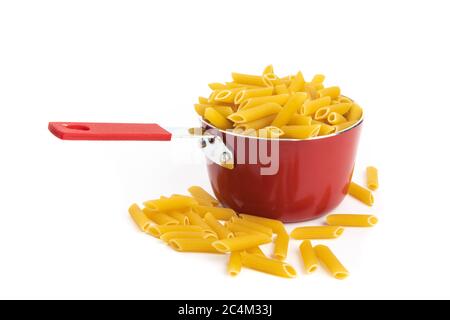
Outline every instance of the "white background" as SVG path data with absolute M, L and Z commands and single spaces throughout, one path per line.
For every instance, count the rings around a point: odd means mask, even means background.
M 450 51 L 448 45 L 449 19 L 447 1 L 149 1 L 15 1 L 0 1 L 0 298 L 194 298 L 300 299 L 319 298 L 450 298 L 449 213 L 449 164 L 448 147 Z M 375 193 L 376 204 L 371 209 L 348 197 L 335 212 L 371 213 L 379 215 L 380 225 L 370 230 L 347 230 L 343 237 L 329 244 L 352 273 L 346 281 L 336 281 L 321 270 L 310 277 L 302 274 L 295 241 L 288 260 L 300 271 L 298 279 L 288 280 L 246 270 L 234 279 L 226 275 L 224 256 L 176 253 L 155 239 L 140 233 L 130 220 L 127 211 L 129 204 L 173 193 L 183 193 L 193 183 L 210 189 L 202 156 L 195 142 L 64 142 L 56 139 L 46 129 L 48 121 L 156 122 L 168 126 L 191 126 L 197 123 L 192 106 L 198 95 L 207 94 L 207 82 L 228 80 L 231 71 L 258 73 L 270 62 L 281 75 L 301 70 L 308 78 L 319 72 L 327 75 L 327 83 L 340 85 L 344 93 L 356 99 L 367 111 L 354 180 L 363 183 L 364 166 L 376 165 L 380 172 L 380 190 Z

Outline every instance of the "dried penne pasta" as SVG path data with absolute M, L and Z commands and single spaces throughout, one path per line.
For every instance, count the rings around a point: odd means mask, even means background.
M 261 224 L 272 229 L 273 232 L 278 235 L 283 234 L 287 234 L 287 233 L 284 227 L 284 224 L 280 221 L 273 219 L 261 217 L 247 214 L 239 214 L 239 215 L 242 219 L 250 221 Z
M 274 72 L 274 70 L 273 65 L 269 65 L 265 67 L 263 71 L 263 75 L 269 74 L 273 74 Z
M 328 135 L 334 133 L 336 130 L 337 129 L 333 126 L 328 125 L 322 122 L 316 120 L 312 120 L 311 124 L 316 124 L 320 125 L 319 136 Z
M 267 96 L 251 98 L 245 101 L 241 104 L 240 104 L 238 109 L 239 111 L 249 109 L 269 103 L 275 103 L 280 105 L 284 105 L 288 100 L 289 98 L 289 94 L 278 94 L 280 95 Z
M 344 228 L 337 226 L 307 226 L 305 227 L 299 227 L 294 229 L 290 234 L 291 238 L 298 240 L 309 240 L 330 239 L 334 239 L 340 237 L 344 231 Z
M 148 208 L 144 208 L 143 211 L 150 220 L 159 225 L 176 225 L 180 224 L 180 222 L 169 215 L 164 213 L 153 210 Z
M 141 231 L 146 232 L 151 225 L 151 221 L 140 208 L 137 204 L 134 204 L 129 207 L 129 213 L 133 220 L 140 229 Z
M 271 96 L 273 92 L 273 88 L 271 87 L 266 87 L 262 88 L 258 88 L 248 89 L 242 90 L 237 93 L 234 98 L 234 102 L 235 104 L 239 104 L 246 100 L 250 98 L 265 96 Z
M 177 251 L 182 252 L 192 252 L 213 253 L 219 254 L 222 252 L 217 251 L 212 245 L 213 241 L 206 239 L 195 239 L 191 238 L 189 239 L 171 239 L 168 243 L 170 247 Z
M 214 101 L 221 102 L 229 103 L 233 103 L 236 95 L 240 92 L 246 89 L 244 88 L 246 87 L 241 87 L 237 88 L 220 90 L 215 90 L 218 91 L 214 96 Z
M 288 94 L 289 94 L 289 91 L 286 85 L 284 84 L 279 84 L 281 85 L 276 85 L 274 89 L 274 91 L 275 95 Z
M 291 82 L 289 88 L 288 88 L 290 92 L 296 92 L 301 91 L 304 89 L 305 83 L 304 79 L 303 74 L 299 71 Z
M 266 73 L 268 74 L 264 74 L 263 77 L 264 84 L 269 87 L 273 87 L 277 85 L 282 84 L 282 81 L 273 73 Z
M 256 132 L 258 132 L 258 137 L 267 138 L 278 138 L 284 134 L 284 133 L 280 128 L 272 126 L 267 126 L 267 127 L 260 129 Z
M 293 116 L 303 103 L 306 99 L 307 97 L 306 93 L 302 92 L 300 93 L 296 93 L 290 97 L 290 98 L 277 115 L 273 121 L 271 125 L 280 128 L 285 125 L 291 120 Z
M 331 104 L 331 98 L 327 96 L 328 97 L 323 97 L 318 99 L 306 101 L 300 108 L 299 110 L 300 112 L 299 113 L 303 115 L 314 115 L 317 110 L 323 107 L 327 106 Z
M 199 96 L 201 97 L 198 97 L 198 103 L 201 104 L 208 104 L 208 98 L 203 97 Z
M 318 136 L 320 129 L 320 125 L 300 126 L 292 126 L 288 125 L 290 126 L 284 126 L 280 129 L 284 132 L 284 138 L 299 139 L 305 139 Z
M 317 270 L 319 263 L 318 259 L 313 248 L 311 243 L 308 239 L 302 242 L 302 243 L 299 247 L 303 263 L 304 269 L 307 274 L 310 274 Z
M 188 211 L 190 212 L 186 212 L 186 214 L 188 217 L 191 225 L 193 225 L 201 227 L 204 232 L 212 233 L 215 234 L 215 233 L 206 222 L 202 219 L 200 215 L 193 211 Z
M 333 99 L 335 99 L 339 97 L 340 95 L 340 88 L 336 86 L 331 87 L 325 88 L 323 89 L 318 91 L 319 96 L 322 97 L 328 96 L 329 97 Z
M 202 217 L 208 212 L 215 216 L 216 219 L 220 220 L 224 220 L 226 221 L 237 215 L 235 211 L 231 209 L 227 208 L 217 207 L 204 206 L 196 205 L 192 207 L 194 211 Z
M 227 269 L 228 274 L 232 276 L 235 276 L 239 274 L 241 270 L 242 267 L 241 254 L 240 252 L 232 252 L 230 255 L 228 264 Z
M 320 261 L 326 268 L 334 278 L 341 280 L 345 279 L 349 276 L 349 272 L 347 270 L 328 247 L 323 245 L 318 245 L 314 247 L 315 253 Z
M 312 123 L 312 119 L 310 116 L 306 116 L 297 114 L 294 114 L 290 120 L 288 124 L 289 125 L 305 125 L 310 126 Z M 319 133 L 320 135 L 320 132 Z
M 266 235 L 270 237 L 272 237 L 273 233 L 272 229 L 268 227 L 255 222 L 236 217 L 235 217 L 231 219 L 232 223 L 233 223 L 245 226 L 253 230 L 261 233 Z
M 354 103 L 352 103 L 352 105 L 347 115 L 347 119 L 350 121 L 355 121 L 359 120 L 362 116 L 362 112 L 363 113 L 362 109 L 358 104 Z M 341 97 L 341 99 L 344 98 L 346 97 Z M 346 101 L 342 101 L 340 102 L 344 102 Z M 351 100 L 350 101 L 351 103 Z
M 374 198 L 372 192 L 369 190 L 353 182 L 351 182 L 348 189 L 348 194 L 361 201 L 369 206 L 372 206 L 374 202 Z
M 262 256 L 253 254 L 249 254 L 245 252 L 241 253 L 242 261 L 242 265 L 248 268 L 282 277 L 290 278 L 294 278 L 297 274 L 295 269 L 290 265 L 284 262 L 278 260 L 272 259 L 267 258 Z
M 327 216 L 326 220 L 328 225 L 333 226 L 359 227 L 371 227 L 375 226 L 378 222 L 378 220 L 375 216 L 371 215 L 347 214 L 332 214 Z
M 194 108 L 196 112 L 196 113 L 202 117 L 204 117 L 204 113 L 205 113 L 206 106 L 209 106 L 209 104 L 194 104 Z
M 333 124 L 331 125 L 336 125 L 342 123 L 347 122 L 347 119 L 343 116 L 340 114 L 336 112 L 330 112 L 327 118 L 328 123 Z
M 252 75 L 237 73 L 233 72 L 232 75 L 233 81 L 240 84 L 245 84 L 259 86 L 265 86 L 262 76 Z
M 208 86 L 211 90 L 223 90 L 228 88 L 225 84 L 221 83 L 209 83 Z
M 163 234 L 170 232 L 202 232 L 203 230 L 201 227 L 192 225 L 165 225 L 167 226 L 159 225 L 152 225 L 148 227 L 147 232 L 153 236 L 157 238 L 158 238 Z
M 264 252 L 259 248 L 261 247 L 256 247 L 252 248 L 246 249 L 246 252 L 250 254 L 253 254 L 262 256 L 266 257 L 265 256 Z
M 334 112 L 338 113 L 342 115 L 346 113 L 351 109 L 352 103 L 337 103 L 339 104 L 330 105 L 325 107 L 319 108 L 315 113 L 313 118 L 317 120 L 326 119 L 330 113 Z
M 276 238 L 274 242 L 274 258 L 280 260 L 285 260 L 287 256 L 289 244 L 289 236 L 286 234 L 281 234 L 276 237 Z
M 179 223 L 183 225 L 187 225 L 189 224 L 189 220 L 187 216 L 184 214 L 180 212 L 176 211 L 170 211 L 172 212 L 167 212 L 165 213 L 171 217 L 171 218 L 175 219 L 180 222 Z
M 215 218 L 216 217 L 209 212 L 205 214 L 204 219 L 205 221 L 213 231 L 217 234 L 218 238 L 218 239 L 222 239 L 233 238 L 234 236 L 232 232 L 226 227 L 219 222 L 216 218 Z
M 190 197 L 177 195 L 179 196 L 172 196 L 169 198 L 165 198 L 147 201 L 144 204 L 147 208 L 156 210 L 162 212 L 169 211 L 182 210 L 198 204 L 196 200 Z
M 227 117 L 233 113 L 235 113 L 234 112 L 233 108 L 228 106 L 213 105 L 210 107 L 212 107 L 224 117 L 226 118 Z
M 347 129 L 351 127 L 357 123 L 357 121 L 349 121 L 336 125 L 334 125 L 335 131 L 336 132 L 340 132 Z
M 244 110 L 240 110 L 237 112 L 229 116 L 228 119 L 236 123 L 242 123 L 251 121 L 263 118 L 273 114 L 278 113 L 281 109 L 281 105 L 272 102 L 270 103 L 266 103 L 256 108 L 252 108 Z M 205 116 L 208 110 L 206 109 Z
M 212 196 L 206 191 L 202 188 L 198 186 L 191 186 L 188 190 L 189 192 L 196 201 L 202 206 L 217 206 L 219 205 L 219 201 Z
M 236 128 L 240 128 L 244 130 L 252 129 L 256 130 L 269 126 L 275 118 L 277 114 L 274 114 L 263 118 L 248 122 L 242 123 L 237 124 Z
M 367 185 L 369 189 L 373 190 L 377 190 L 378 188 L 378 171 L 375 167 L 371 166 L 368 166 L 366 170 L 366 175 Z
M 236 235 L 238 234 L 236 233 L 255 234 L 262 234 L 262 233 L 245 225 L 232 222 L 226 224 L 226 227 Z
M 318 84 L 322 84 L 324 82 L 325 78 L 325 76 L 321 74 L 317 74 L 312 78 L 311 83 Z
M 160 239 L 164 241 L 164 242 L 168 242 L 173 239 L 204 239 L 205 237 L 205 233 L 201 232 L 195 232 L 185 231 L 183 232 L 180 231 L 176 232 L 169 232 L 165 233 L 160 236 Z
M 217 128 L 224 130 L 231 128 L 232 128 L 232 123 L 225 117 L 214 108 L 206 108 L 204 114 L 204 118 Z
M 227 239 L 223 239 L 213 242 L 212 244 L 218 251 L 223 252 L 229 252 L 240 251 L 257 246 L 271 242 L 271 238 L 266 235 L 260 233 L 258 234 L 252 234 L 240 237 L 231 238 Z

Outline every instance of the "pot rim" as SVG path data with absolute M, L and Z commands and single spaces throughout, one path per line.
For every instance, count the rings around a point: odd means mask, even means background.
M 205 125 L 219 132 L 229 135 L 238 137 L 265 140 L 288 141 L 296 141 L 300 142 L 305 141 L 309 141 L 325 139 L 331 138 L 337 136 L 346 132 L 352 130 L 361 125 L 364 120 L 364 109 L 361 116 L 361 117 L 356 123 L 349 127 L 341 131 L 328 135 L 313 137 L 305 139 L 280 138 L 276 139 L 259 137 L 247 135 L 237 133 L 220 129 L 207 122 L 201 117 L 199 117 L 200 122 Z

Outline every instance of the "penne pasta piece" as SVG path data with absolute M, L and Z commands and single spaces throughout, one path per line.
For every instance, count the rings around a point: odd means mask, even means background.
M 347 119 L 350 121 L 356 121 L 362 118 L 362 109 L 358 104 L 354 103 L 352 103 L 352 105 L 347 115 Z
M 278 260 L 285 260 L 287 256 L 289 244 L 289 236 L 286 234 L 281 234 L 276 237 L 276 238 L 274 242 L 274 258 Z
M 170 247 L 177 251 L 182 252 L 195 252 L 210 253 L 214 253 L 219 254 L 220 252 L 215 249 L 212 245 L 213 241 L 206 239 L 196 239 L 191 238 L 187 239 L 171 239 L 168 243 Z
M 289 125 L 306 125 L 308 126 L 312 124 L 312 119 L 310 116 L 306 116 L 297 114 L 294 114 L 290 120 L 288 124 Z
M 316 84 L 322 84 L 324 82 L 325 78 L 325 76 L 321 74 L 317 74 L 312 78 L 311 83 Z
M 358 122 L 356 121 L 350 121 L 336 125 L 335 126 L 334 124 L 335 132 L 339 132 L 349 128 L 356 124 Z
M 197 202 L 202 206 L 217 206 L 220 204 L 219 201 L 209 194 L 209 193 L 199 186 L 191 186 L 188 190 L 188 191 Z
M 142 231 L 146 233 L 151 224 L 151 221 L 140 208 L 137 204 L 134 204 L 129 207 L 129 213 L 133 220 L 140 229 Z
M 284 132 L 284 134 L 283 138 L 300 139 L 306 139 L 312 137 L 316 137 L 319 133 L 321 125 L 299 126 L 292 126 L 288 125 L 290 126 L 284 126 L 280 129 Z
M 299 113 L 303 115 L 314 115 L 317 110 L 323 107 L 327 106 L 331 104 L 331 98 L 329 97 L 325 97 L 317 99 L 308 101 L 306 101 L 300 108 Z
M 256 216 L 247 214 L 239 214 L 239 217 L 245 220 L 246 220 L 261 224 L 272 229 L 273 232 L 278 235 L 283 234 L 287 234 L 283 223 L 280 221 L 273 219 Z
M 323 89 L 318 91 L 319 97 L 323 97 L 327 96 L 331 98 L 331 99 L 335 99 L 339 97 L 340 95 L 340 88 L 336 86 L 331 87 L 325 88 Z
M 246 252 L 250 254 L 260 255 L 261 256 L 265 257 L 265 256 L 264 252 L 259 248 L 261 247 L 256 247 L 252 248 L 246 249 Z
M 366 179 L 368 188 L 374 191 L 378 189 L 378 184 L 379 186 L 378 179 L 378 172 L 377 168 L 373 167 L 374 166 L 370 166 L 366 168 Z
M 236 95 L 240 92 L 246 89 L 245 87 L 240 87 L 238 88 L 228 89 L 218 90 L 218 91 L 214 96 L 214 101 L 221 102 L 229 103 L 233 103 Z
M 225 117 L 216 110 L 213 108 L 207 108 L 205 109 L 204 118 L 207 120 L 214 126 L 220 129 L 225 130 L 231 128 L 232 128 L 232 123 Z
M 193 211 L 188 211 L 190 212 L 186 212 L 186 214 L 188 217 L 191 225 L 193 225 L 201 227 L 204 232 L 215 234 L 215 233 L 206 222 L 202 219 L 200 215 Z
M 202 217 L 204 217 L 206 213 L 210 212 L 211 214 L 215 216 L 216 219 L 221 220 L 225 220 L 225 221 L 229 220 L 234 216 L 236 216 L 236 212 L 233 210 L 228 208 L 216 207 L 205 206 L 195 205 L 197 206 L 193 206 L 193 210 Z
M 334 133 L 336 130 L 335 126 L 331 126 L 322 122 L 316 120 L 312 120 L 312 124 L 316 124 L 320 125 L 319 136 L 328 135 Z
M 249 109 L 266 104 L 267 103 L 276 103 L 280 105 L 284 105 L 288 100 L 289 98 L 289 94 L 281 94 L 279 95 L 267 96 L 251 98 L 245 101 L 241 104 L 240 103 L 238 111 Z
M 265 84 L 262 78 L 262 76 L 243 74 L 239 73 L 234 73 L 233 71 L 232 75 L 233 81 L 240 84 L 245 84 L 259 86 L 265 86 Z
M 163 234 L 170 232 L 202 232 L 203 230 L 202 228 L 198 226 L 188 225 L 164 225 L 166 226 L 160 225 L 152 225 L 148 227 L 147 232 L 153 236 L 157 238 L 158 238 Z
M 359 200 L 369 206 L 372 206 L 374 202 L 374 198 L 372 192 L 369 190 L 353 182 L 351 182 L 348 189 L 348 194 Z
M 295 92 L 302 91 L 304 90 L 305 82 L 303 75 L 300 71 L 299 71 L 291 82 L 289 88 L 288 88 L 290 92 Z
M 272 87 L 272 88 L 277 85 L 282 84 L 282 81 L 273 73 L 268 73 L 263 75 L 263 80 L 264 82 L 267 87 Z
M 274 114 L 263 118 L 248 122 L 243 123 L 239 123 L 236 127 L 241 129 L 245 131 L 245 130 L 252 129 L 256 130 L 261 129 L 270 125 L 275 118 L 277 114 Z
M 273 65 L 269 65 L 265 67 L 263 71 L 263 75 L 268 74 L 274 73 Z
M 262 105 L 254 108 L 244 110 L 240 110 L 237 112 L 229 116 L 228 119 L 236 123 L 242 123 L 251 121 L 263 118 L 273 114 L 277 113 L 281 110 L 281 106 L 276 103 L 266 103 Z M 208 108 L 205 112 L 205 115 L 208 110 Z
M 235 104 L 239 104 L 246 100 L 250 98 L 265 96 L 271 96 L 273 93 L 273 88 L 271 87 L 265 87 L 261 88 L 257 88 L 249 89 L 242 90 L 236 94 L 234 98 L 234 102 Z
M 231 219 L 232 223 L 233 223 L 245 226 L 253 230 L 266 235 L 270 237 L 272 237 L 273 233 L 272 229 L 268 227 L 258 223 L 247 220 L 238 217 L 234 217 Z
M 242 88 L 258 88 L 262 86 L 260 86 L 252 85 L 236 83 L 237 82 L 225 82 L 227 89 Z
M 294 278 L 297 274 L 295 269 L 290 265 L 282 261 L 271 259 L 259 255 L 251 254 L 245 252 L 241 253 L 242 265 L 248 268 L 274 275 L 282 277 L 290 278 Z
M 251 234 L 262 234 L 262 233 L 245 225 L 232 222 L 226 224 L 226 227 L 236 235 L 238 234 L 236 233 L 244 233 L 248 235 Z
M 327 118 L 328 123 L 333 124 L 331 125 L 336 125 L 342 123 L 347 122 L 347 119 L 343 116 L 340 114 L 336 112 L 330 112 Z
M 328 225 L 333 226 L 359 227 L 371 227 L 375 226 L 378 222 L 378 220 L 375 216 L 371 215 L 347 214 L 332 214 L 327 216 L 326 220 Z
M 289 94 L 289 91 L 286 85 L 284 84 L 279 84 L 281 85 L 276 85 L 274 89 L 274 94 L 277 95 L 285 94 Z
M 222 239 L 233 238 L 234 236 L 232 232 L 226 227 L 219 222 L 216 218 L 215 218 L 216 217 L 209 212 L 205 214 L 204 219 L 205 221 L 213 231 L 217 234 L 218 238 L 218 239 Z
M 230 255 L 228 264 L 227 269 L 228 274 L 232 276 L 236 276 L 240 273 L 242 266 L 241 257 L 241 253 L 239 252 L 232 252 Z
M 180 231 L 176 232 L 168 232 L 161 235 L 159 238 L 165 242 L 168 242 L 173 239 L 204 239 L 205 233 L 201 232 L 193 232 L 185 231 L 183 232 Z
M 167 215 L 176 220 L 182 225 L 187 225 L 189 224 L 189 220 L 187 216 L 184 214 L 180 212 L 176 211 L 172 211 L 170 212 L 166 212 Z
M 208 98 L 203 97 L 199 96 L 201 97 L 198 97 L 198 103 L 201 104 L 208 104 Z
M 208 86 L 211 90 L 223 90 L 228 88 L 225 84 L 221 83 L 209 83 Z
M 350 98 L 343 96 L 339 96 L 337 100 L 340 103 L 353 103 L 353 102 Z
M 153 210 L 148 208 L 144 208 L 143 211 L 147 217 L 155 223 L 159 225 L 177 225 L 181 223 L 179 221 L 164 213 Z
M 280 128 L 272 126 L 269 126 L 258 130 L 258 137 L 265 138 L 270 138 L 274 139 L 278 138 L 284 134 L 284 133 Z
M 304 269 L 307 274 L 310 274 L 316 271 L 318 267 L 319 263 L 318 259 L 313 248 L 311 242 L 308 240 L 304 240 L 306 241 L 303 241 L 299 248 L 303 263 Z
M 215 106 L 211 106 L 224 117 L 226 118 L 227 117 L 233 113 L 235 113 L 234 112 L 233 108 L 228 106 L 224 106 L 214 105 Z
M 317 120 L 326 119 L 330 113 L 334 112 L 338 113 L 342 115 L 348 112 L 350 109 L 352 105 L 351 103 L 339 103 L 337 104 L 331 105 L 324 107 L 322 107 L 317 110 L 314 115 L 314 119 Z
M 296 93 L 290 97 L 286 104 L 285 104 L 281 110 L 277 115 L 273 121 L 271 125 L 275 127 L 281 128 L 281 127 L 286 125 L 292 118 L 293 116 L 307 98 L 307 94 L 303 92 L 299 92 L 301 93 Z
M 319 260 L 325 267 L 333 277 L 337 279 L 342 280 L 348 277 L 349 273 L 347 270 L 328 247 L 323 245 L 318 245 L 313 248 Z
M 209 104 L 194 104 L 194 108 L 196 112 L 196 113 L 202 117 L 204 117 L 205 110 L 208 105 L 209 107 Z
M 240 251 L 255 247 L 260 245 L 270 243 L 272 238 L 266 235 L 258 233 L 260 234 L 252 234 L 240 237 L 231 238 L 227 239 L 223 239 L 215 241 L 212 244 L 214 248 L 221 252 L 231 252 Z
M 188 208 L 194 205 L 198 205 L 198 202 L 194 199 L 190 197 L 184 196 L 172 196 L 169 198 L 165 198 L 153 200 L 148 201 L 144 203 L 145 207 L 162 212 L 168 211 L 181 210 Z
M 294 229 L 290 234 L 291 238 L 298 240 L 309 240 L 330 239 L 334 239 L 340 237 L 344 231 L 344 228 L 337 226 L 308 226 L 306 227 L 299 227 Z

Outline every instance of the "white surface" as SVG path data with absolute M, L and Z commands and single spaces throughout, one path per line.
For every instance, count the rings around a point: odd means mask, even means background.
M 441 1 L 197 1 L 4 1 L 0 2 L 0 108 L 1 112 L 0 201 L 0 298 L 256 298 L 449 298 L 450 266 L 448 228 L 450 221 L 448 202 L 449 181 L 448 126 L 450 107 L 448 100 L 449 48 L 447 38 L 450 25 L 447 2 Z M 201 154 L 194 143 L 96 142 L 61 142 L 46 131 L 47 121 L 98 121 L 155 122 L 171 126 L 196 124 L 192 105 L 197 96 L 208 92 L 207 82 L 227 80 L 231 71 L 257 73 L 270 62 L 282 74 L 301 69 L 308 78 L 318 71 L 327 74 L 327 84 L 337 84 L 366 109 L 366 120 L 358 157 L 356 179 L 361 178 L 366 165 L 376 165 L 380 172 L 380 190 L 375 194 L 376 204 L 371 209 L 349 198 L 335 211 L 378 214 L 381 223 L 373 230 L 347 230 L 343 238 L 329 243 L 351 272 L 351 277 L 345 281 L 334 280 L 321 271 L 314 275 L 285 280 L 246 270 L 237 279 L 226 276 L 224 257 L 218 256 L 175 253 L 154 239 L 137 231 L 127 214 L 129 204 L 166 194 L 182 193 L 193 183 L 210 189 Z M 294 243 L 289 261 L 300 271 L 300 264 Z

